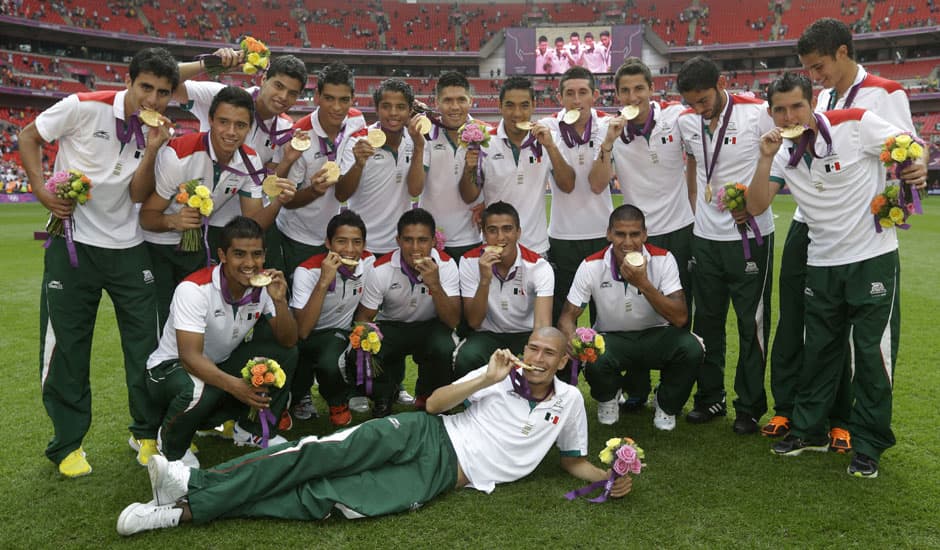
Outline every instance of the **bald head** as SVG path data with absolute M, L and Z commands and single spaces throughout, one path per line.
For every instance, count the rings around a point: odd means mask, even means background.
M 553 340 L 557 341 L 560 349 L 564 349 L 566 340 L 564 334 L 556 328 L 551 326 L 544 326 L 533 331 L 529 338 L 530 342 L 534 339 Z

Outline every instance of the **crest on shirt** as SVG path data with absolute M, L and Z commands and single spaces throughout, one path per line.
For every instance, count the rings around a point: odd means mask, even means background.
M 399 282 L 393 282 L 390 286 L 390 290 L 394 290 L 402 288 Z
M 103 130 L 98 130 L 93 133 L 93 137 L 109 141 L 110 139 L 110 135 L 107 131 Z
M 217 309 L 213 312 L 213 316 L 217 318 L 219 317 L 223 317 L 225 314 L 222 309 Z
M 662 144 L 672 143 L 674 141 L 674 137 L 671 133 L 666 136 L 662 136 L 661 139 Z
M 436 151 L 441 151 L 446 150 L 446 145 L 444 144 L 437 144 L 432 148 Z
M 545 421 L 554 424 L 558 424 L 560 418 L 558 415 L 554 415 L 550 412 L 546 412 L 544 418 Z
M 501 153 L 497 153 L 492 156 L 493 160 L 501 160 L 505 158 L 503 154 Z
M 839 161 L 827 163 L 824 166 L 826 173 L 837 172 L 841 171 L 842 167 Z
M 728 126 L 727 124 L 726 130 L 727 132 L 736 133 L 737 131 L 736 125 L 734 121 L 729 121 Z
M 603 288 L 611 288 L 612 286 L 612 282 L 610 281 L 602 281 L 600 287 Z

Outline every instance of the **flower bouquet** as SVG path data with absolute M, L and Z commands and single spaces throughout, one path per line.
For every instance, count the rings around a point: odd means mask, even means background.
M 83 205 L 91 198 L 90 190 L 92 186 L 90 179 L 79 170 L 71 169 L 54 173 L 45 184 L 45 189 L 60 199 Z M 63 219 L 50 215 L 46 228 L 50 238 L 44 246 L 48 247 L 51 242 L 51 237 L 64 236 L 66 240 L 70 263 L 74 267 L 78 267 L 77 254 L 74 244 L 72 226 L 73 220 L 71 216 Z
M 747 187 L 740 183 L 734 182 L 730 182 L 721 187 L 716 194 L 716 199 L 717 205 L 720 211 L 727 210 L 731 212 L 746 210 L 747 191 Z M 736 227 L 741 235 L 745 259 L 750 261 L 751 257 L 748 235 L 748 227 L 752 230 L 758 246 L 763 246 L 763 239 L 757 223 L 753 216 L 749 215 L 744 223 L 736 223 Z
M 199 229 L 188 229 L 183 231 L 180 243 L 180 250 L 187 252 L 195 252 L 201 250 L 206 238 L 208 219 L 214 208 L 211 192 L 206 186 L 201 184 L 199 179 L 193 179 L 179 185 L 179 193 L 175 196 L 176 203 L 197 209 L 203 218 L 203 227 Z M 208 254 L 208 244 L 206 248 Z
M 269 64 L 270 58 L 270 52 L 264 43 L 250 36 L 247 36 L 240 41 L 240 48 L 244 52 L 245 62 L 241 70 L 246 74 L 253 75 L 260 71 L 266 70 Z
M 366 395 L 372 395 L 372 382 L 375 376 L 381 372 L 376 355 L 381 349 L 383 336 L 377 325 L 370 322 L 357 322 L 349 336 L 350 346 L 355 355 L 356 373 L 355 382 L 357 386 L 364 385 Z
M 909 133 L 903 133 L 887 139 L 882 146 L 880 159 L 884 165 L 890 172 L 894 179 L 901 179 L 900 174 L 915 161 L 923 157 L 924 153 L 924 142 Z M 910 214 L 923 214 L 919 193 L 910 185 L 902 181 L 896 198 L 900 209 L 906 212 L 905 218 Z M 908 204 L 914 205 L 909 209 L 907 208 Z
M 599 356 L 605 354 L 605 341 L 602 335 L 598 334 L 595 330 L 585 327 L 579 327 L 575 329 L 575 334 L 570 343 L 575 356 L 571 360 L 571 374 L 570 383 L 577 386 L 579 374 L 579 369 L 582 364 L 587 364 L 595 362 Z
M 906 230 L 911 227 L 907 222 L 908 217 L 914 212 L 914 205 L 910 203 L 901 203 L 902 190 L 900 185 L 888 185 L 884 192 L 875 196 L 870 205 L 870 210 L 874 218 L 875 231 L 880 233 L 885 229 L 895 227 Z
M 577 497 L 587 495 L 595 490 L 603 487 L 604 491 L 601 495 L 588 501 L 598 503 L 604 502 L 609 498 L 611 490 L 616 479 L 629 473 L 636 474 L 640 473 L 644 465 L 642 461 L 645 457 L 644 451 L 630 438 L 612 438 L 607 441 L 605 447 L 599 454 L 600 461 L 612 468 L 608 480 L 598 481 L 582 488 L 568 493 L 564 496 L 569 500 L 573 500 Z
M 286 384 L 286 373 L 275 360 L 263 357 L 255 357 L 247 362 L 241 371 L 242 378 L 259 394 L 266 395 L 270 387 L 281 388 Z M 261 448 L 267 448 L 269 436 L 269 427 L 276 425 L 277 421 L 270 409 L 257 409 L 253 407 L 249 413 L 249 418 L 253 419 L 259 416 L 262 429 L 262 437 Z
M 477 161 L 477 167 L 473 182 L 476 183 L 482 176 L 482 162 L 485 155 L 481 148 L 488 148 L 491 136 L 485 123 L 473 120 L 465 123 L 458 130 L 458 145 L 469 150 L 476 150 L 480 152 Z

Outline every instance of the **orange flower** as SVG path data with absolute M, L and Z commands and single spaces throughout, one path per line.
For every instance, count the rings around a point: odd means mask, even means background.
M 883 151 L 882 151 L 879 158 L 882 163 L 889 163 L 891 160 L 891 156 L 889 151 L 885 150 Z
M 185 204 L 189 201 L 189 196 L 187 192 L 183 191 L 181 191 L 176 197 L 176 202 L 181 204 Z
M 885 143 L 885 147 L 890 150 L 890 149 L 894 147 L 895 141 L 895 137 L 891 137 L 887 139 Z
M 249 36 L 245 38 L 245 47 L 249 53 L 262 53 L 267 49 L 265 45 L 261 42 L 254 38 Z
M 594 348 L 589 348 L 585 350 L 584 354 L 586 358 L 586 362 L 592 362 L 596 361 L 597 357 L 597 354 Z
M 264 376 L 261 374 L 256 374 L 252 376 L 251 382 L 254 387 L 259 387 L 263 385 L 264 385 Z
M 263 377 L 265 385 L 266 384 L 272 384 L 275 382 L 276 378 L 274 374 L 274 373 L 269 371 L 265 373 Z
M 360 343 L 361 337 L 354 333 L 350 336 L 350 343 L 354 349 L 359 349 L 360 345 Z
M 264 375 L 267 369 L 267 365 L 260 363 L 253 366 L 250 371 L 252 375 Z
M 361 337 L 365 329 L 364 325 L 359 325 L 353 330 L 352 334 Z

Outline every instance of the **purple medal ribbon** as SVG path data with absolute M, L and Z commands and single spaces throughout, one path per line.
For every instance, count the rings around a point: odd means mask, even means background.
M 223 171 L 228 171 L 239 176 L 249 176 L 256 185 L 261 185 L 262 181 L 259 175 L 267 175 L 267 171 L 263 167 L 260 169 L 255 169 L 243 147 L 239 147 L 238 151 L 246 168 L 247 172 L 243 172 L 233 168 L 229 165 L 223 164 L 214 159 L 213 162 Z M 203 136 L 203 142 L 207 155 L 209 154 L 209 137 L 207 132 Z
M 203 241 L 204 247 L 206 254 L 206 266 L 209 267 L 212 265 L 211 260 L 211 254 L 209 245 L 208 240 L 208 217 L 202 216 L 202 225 Z
M 259 420 L 262 430 L 262 439 L 260 445 L 261 449 L 267 449 L 269 442 L 269 426 L 273 427 L 277 421 L 269 408 L 259 409 Z
M 537 399 L 533 397 L 528 382 L 520 368 L 513 367 L 510 370 L 509 376 L 514 392 L 529 401 L 538 402 L 544 401 L 553 395 L 554 395 L 554 391 L 549 391 L 542 399 Z
M 758 224 L 753 216 L 748 216 L 747 222 L 735 225 L 741 235 L 745 260 L 750 260 L 751 257 L 748 234 L 748 226 L 753 231 L 755 240 L 758 246 L 762 246 L 764 242 Z
M 579 376 L 580 360 L 574 357 L 571 361 L 571 369 L 570 384 L 577 387 Z
M 254 113 L 255 123 L 264 133 L 268 134 L 271 148 L 282 145 L 291 139 L 293 135 L 293 127 L 277 130 L 277 124 L 278 116 L 273 117 L 270 128 L 267 126 L 257 110 L 257 104 Z M 256 102 L 259 95 L 260 89 L 256 89 L 252 94 L 252 99 Z
M 853 103 L 856 95 L 861 86 L 864 81 L 864 77 L 861 81 L 853 85 L 850 89 L 842 108 L 845 109 L 849 109 Z M 838 98 L 834 87 L 830 96 L 830 100 L 826 110 L 833 110 L 838 102 Z
M 619 282 L 625 282 L 619 270 L 615 255 L 613 254 L 613 250 L 611 250 L 611 260 L 610 264 L 612 279 Z
M 366 395 L 372 395 L 372 388 L 373 374 L 371 362 L 371 354 L 359 348 L 356 353 L 357 376 L 356 380 L 357 386 L 364 385 Z
M 622 131 L 620 137 L 624 144 L 629 144 L 638 136 L 648 137 L 655 124 L 655 111 L 651 105 L 648 119 L 640 132 L 636 132 L 636 126 L 628 122 Z M 624 134 L 624 130 L 626 131 L 626 135 Z
M 72 224 L 72 215 L 62 220 L 64 232 L 64 236 L 68 253 L 70 265 L 74 268 L 78 267 L 77 251 L 74 242 Z M 43 245 L 43 248 L 47 248 L 51 245 L 53 237 L 50 236 Z
M 573 125 L 569 125 L 563 121 L 559 121 L 559 129 L 562 137 L 565 143 L 568 148 L 573 148 L 577 145 L 583 145 L 589 143 L 592 132 L 593 120 L 593 114 L 586 123 L 584 132 L 581 136 L 575 130 Z
M 815 147 L 815 142 L 816 134 L 813 130 L 809 129 L 802 134 L 797 146 L 791 154 L 787 164 L 788 169 L 796 166 L 805 153 L 809 149 L 814 158 L 821 159 L 831 155 L 832 151 L 832 139 L 827 126 L 822 122 L 823 116 L 817 113 L 814 113 L 819 134 L 823 139 L 827 146 L 826 154 L 821 156 L 816 154 Z
M 491 266 L 492 268 L 493 275 L 504 284 L 509 281 L 513 280 L 517 273 L 518 269 L 515 269 L 508 273 L 506 277 L 504 278 L 501 276 L 495 264 Z
M 337 270 L 338 275 L 344 280 L 357 280 L 361 277 L 355 275 L 354 271 L 350 270 L 348 266 L 342 265 Z M 335 291 L 336 285 L 336 278 L 331 282 L 328 288 L 329 292 Z
M 414 285 L 422 284 L 423 281 L 421 280 L 419 275 L 415 273 L 403 258 L 400 258 L 400 267 L 401 271 L 408 279 L 413 289 Z
M 321 153 L 326 156 L 329 161 L 335 161 L 337 156 L 339 146 L 345 133 L 346 123 L 344 122 L 341 126 L 334 141 L 328 139 L 319 135 L 318 137 Z
M 733 96 L 728 93 L 728 103 L 725 114 L 722 120 L 714 147 L 711 163 L 709 163 L 707 148 L 706 130 L 705 119 L 701 117 L 701 127 L 703 147 L 703 160 L 705 165 L 706 177 L 706 186 L 709 185 L 711 177 L 716 166 L 726 130 L 731 118 L 734 102 Z
M 246 288 L 246 291 L 239 300 L 234 299 L 230 291 L 227 279 L 224 272 L 220 272 L 219 276 L 221 292 L 223 299 L 226 303 L 237 307 L 251 303 L 255 303 L 260 302 L 260 298 L 262 289 L 258 287 L 251 288 L 249 292 Z
M 116 127 L 116 134 L 121 144 L 124 145 L 128 143 L 133 136 L 136 140 L 137 149 L 145 149 L 146 143 L 139 117 L 135 113 L 123 121 L 115 117 Z
M 598 489 L 604 488 L 601 495 L 592 499 L 588 499 L 589 502 L 596 503 L 604 503 L 609 497 L 615 480 L 621 476 L 612 470 L 608 479 L 594 482 L 584 487 L 565 494 L 565 498 L 569 501 L 588 494 Z
M 527 149 L 528 147 L 537 160 L 537 162 L 541 162 L 543 151 L 543 147 L 530 132 L 524 141 L 520 144 L 520 150 Z M 508 146 L 509 144 L 509 139 L 505 139 Z

